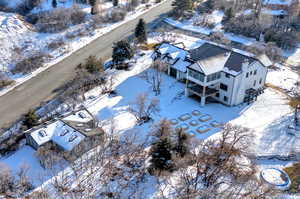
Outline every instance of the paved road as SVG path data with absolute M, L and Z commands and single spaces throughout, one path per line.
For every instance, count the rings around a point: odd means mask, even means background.
M 48 100 L 56 94 L 53 91 L 65 82 L 73 77 L 75 73 L 74 67 L 91 55 L 95 55 L 98 57 L 107 58 L 111 56 L 112 48 L 112 43 L 131 35 L 139 19 L 142 18 L 148 23 L 155 21 L 163 14 L 171 10 L 171 1 L 168 1 L 157 7 L 152 9 L 138 18 L 127 23 L 100 37 L 84 47 L 75 52 L 74 53 L 57 64 L 48 69 L 6 94 L 0 97 L 0 127 L 4 127 L 18 118 L 32 108 L 39 106 L 41 102 Z

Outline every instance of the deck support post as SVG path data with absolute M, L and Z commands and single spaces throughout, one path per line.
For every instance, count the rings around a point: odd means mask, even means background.
M 203 87 L 203 89 L 201 99 L 201 106 L 205 106 L 206 98 L 205 94 L 206 92 L 206 87 Z

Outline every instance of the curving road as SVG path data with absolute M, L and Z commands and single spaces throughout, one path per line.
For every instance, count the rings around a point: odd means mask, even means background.
M 150 10 L 136 19 L 132 20 L 108 33 L 100 37 L 84 47 L 78 50 L 60 62 L 56 64 L 4 95 L 0 97 L 0 127 L 4 127 L 18 118 L 32 108 L 39 106 L 41 102 L 51 99 L 55 94 L 53 91 L 65 82 L 73 77 L 75 73 L 75 66 L 91 55 L 95 55 L 98 57 L 107 58 L 111 56 L 113 42 L 120 40 L 131 35 L 139 19 L 142 18 L 148 23 L 155 22 L 161 18 L 161 16 L 171 10 L 171 1 L 167 0 L 166 2 Z

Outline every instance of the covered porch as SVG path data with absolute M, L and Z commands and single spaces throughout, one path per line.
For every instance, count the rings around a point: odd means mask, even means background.
M 208 86 L 202 86 L 194 83 L 188 82 L 187 81 L 185 92 L 186 96 L 188 97 L 192 95 L 195 95 L 201 98 L 201 106 L 204 106 L 206 102 L 206 98 L 209 97 L 216 96 L 217 93 L 219 93 L 219 91 L 218 87 Z

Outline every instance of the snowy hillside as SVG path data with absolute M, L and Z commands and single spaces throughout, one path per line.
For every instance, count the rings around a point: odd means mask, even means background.
M 33 31 L 33 27 L 24 20 L 23 17 L 17 14 L 0 12 L 0 35 L 1 47 L 0 51 L 1 57 L 0 55 L 1 70 L 5 71 L 7 66 L 11 63 L 11 56 L 14 48 L 20 46 L 20 44 L 24 43 L 31 34 L 32 37 L 34 33 Z
M 124 20 L 119 20 L 116 22 L 101 22 L 104 24 L 98 24 L 97 28 L 92 31 L 90 29 L 94 22 L 91 18 L 89 5 L 80 4 L 79 9 L 86 13 L 85 19 L 82 23 L 75 25 L 71 25 L 65 30 L 55 33 L 42 33 L 37 31 L 35 26 L 30 24 L 25 21 L 23 16 L 13 13 L 0 12 L 0 39 L 1 43 L 0 56 L 0 72 L 5 72 L 8 77 L 16 81 L 14 85 L 8 88 L 10 89 L 29 79 L 43 70 L 58 62 L 65 57 L 76 50 L 86 45 L 93 40 L 121 25 L 137 17 L 147 11 L 150 7 L 145 4 L 141 4 L 132 11 L 126 12 Z M 15 64 L 31 55 L 34 55 L 41 52 L 50 58 L 45 65 L 47 67 L 42 67 L 28 74 L 12 74 L 11 71 L 14 68 Z M 41 4 L 32 10 L 31 13 L 37 13 L 43 11 L 53 10 L 50 0 L 44 0 Z M 68 0 L 66 1 L 58 1 L 57 8 L 68 8 L 75 4 L 75 0 Z M 109 13 L 114 9 L 112 3 L 113 2 L 104 2 L 101 6 L 101 11 L 105 13 Z M 10 1 L 7 0 L 8 6 L 15 7 L 22 0 Z M 63 45 L 57 48 L 51 48 L 51 43 L 54 43 L 58 41 Z M 147 5 L 158 6 L 154 0 L 151 0 Z M 0 95 L 4 94 L 9 89 L 4 89 L 0 91 Z M 119 1 L 120 5 L 124 5 L 125 1 Z

